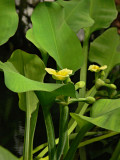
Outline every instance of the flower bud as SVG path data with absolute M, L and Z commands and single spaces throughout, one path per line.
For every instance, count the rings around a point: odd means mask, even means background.
M 106 87 L 116 90 L 117 89 L 116 85 L 112 84 L 105 84 Z
M 110 83 L 110 79 L 105 79 L 105 83 Z
M 95 102 L 95 98 L 93 97 L 87 97 L 86 100 L 87 103 L 92 104 Z
M 103 80 L 100 79 L 97 79 L 95 84 L 96 88 L 97 89 L 98 89 L 106 84 L 105 83 Z
M 75 90 L 83 88 L 85 86 L 85 82 L 84 81 L 80 81 L 76 83 L 75 86 Z
M 103 72 L 102 70 L 100 74 L 103 79 L 105 75 L 105 74 L 104 70 Z

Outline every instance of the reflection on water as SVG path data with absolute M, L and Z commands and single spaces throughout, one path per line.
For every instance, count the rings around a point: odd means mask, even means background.
M 22 155 L 23 151 L 23 147 L 24 135 L 24 128 L 21 121 L 18 121 L 18 126 L 15 130 L 14 133 L 14 150 L 20 155 Z

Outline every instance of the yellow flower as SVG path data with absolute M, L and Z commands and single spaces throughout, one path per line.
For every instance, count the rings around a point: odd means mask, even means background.
M 105 70 L 107 67 L 107 65 L 102 66 L 100 67 L 97 65 L 90 65 L 88 69 L 89 70 L 93 72 L 100 72 L 98 71 Z
M 54 79 L 63 81 L 64 80 L 68 78 L 70 74 L 71 75 L 72 74 L 72 70 L 66 69 L 68 68 L 58 71 L 57 71 L 53 69 L 49 68 L 45 68 L 46 71 L 50 74 L 51 74 Z

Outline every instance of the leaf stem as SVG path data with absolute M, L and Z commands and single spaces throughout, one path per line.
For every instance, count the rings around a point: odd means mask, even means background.
M 45 106 L 43 108 L 42 106 L 44 117 L 45 122 L 47 133 L 48 144 L 49 154 L 49 160 L 57 160 L 56 153 L 55 137 L 54 133 L 54 129 L 51 116 L 49 109 Z M 40 156 L 39 158 L 41 158 Z
M 25 134 L 25 138 L 24 151 L 23 160 L 31 160 L 32 158 L 30 153 L 29 155 L 30 147 L 29 149 L 30 145 L 29 147 L 30 141 L 29 143 L 30 137 L 30 120 L 31 116 L 30 112 L 29 97 L 29 92 L 27 92 L 26 95 L 26 104 L 27 102 L 26 109 L 26 119 Z
M 86 104 L 83 102 L 79 104 L 82 106 L 80 106 L 76 109 L 75 113 L 80 114 L 82 114 L 82 116 L 85 112 L 89 104 Z M 70 123 L 69 121 L 68 128 L 69 126 L 68 134 L 71 134 L 73 130 L 74 130 L 77 125 L 77 122 L 73 119 L 71 117 Z M 85 97 L 90 96 L 94 96 L 96 92 L 96 89 L 94 85 L 88 92 L 87 92 Z M 79 107 L 80 107 L 80 108 L 79 109 Z
M 69 149 L 64 160 L 73 160 L 74 156 L 75 153 L 80 142 L 83 138 L 86 132 L 92 128 L 93 126 L 93 124 L 89 123 L 88 123 L 82 127 L 77 135 L 73 141 L 70 148 Z
M 78 147 L 78 148 L 81 147 L 82 147 L 89 144 L 102 140 L 116 135 L 119 134 L 120 134 L 120 133 L 116 132 L 110 132 L 110 133 L 102 135 L 103 136 L 96 137 L 85 141 L 80 143 Z M 120 146 L 119 147 L 120 149 Z M 111 160 L 111 159 L 110 158 L 110 160 Z
M 84 81 L 85 82 L 85 86 L 81 89 L 79 91 L 79 96 L 80 98 L 84 98 L 86 93 L 86 88 L 87 74 L 87 69 L 88 55 L 88 51 L 89 39 L 90 38 L 86 37 L 83 45 L 83 49 L 84 59 L 83 66 L 81 67 L 80 76 L 80 81 Z
M 68 136 L 68 130 L 67 132 L 68 126 L 68 122 L 69 110 L 68 106 L 61 106 L 60 104 L 60 121 L 59 136 L 59 141 L 57 149 L 57 160 L 60 160 L 62 153 L 64 156 L 64 150 L 68 151 L 66 150 L 68 150 L 68 145 L 66 145 Z

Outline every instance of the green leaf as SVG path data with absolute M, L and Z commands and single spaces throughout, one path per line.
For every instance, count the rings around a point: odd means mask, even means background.
M 119 47 L 120 43 L 120 39 L 116 28 L 111 28 L 107 30 L 103 33 L 103 34 L 94 40 L 91 44 L 90 48 L 89 59 L 91 62 L 95 62 L 102 66 L 102 65 L 106 65 L 109 67 L 105 70 L 107 74 L 109 73 L 114 66 L 120 63 L 120 51 Z
M 75 120 L 77 121 L 75 122 L 77 122 L 80 129 L 88 123 L 89 122 L 87 122 L 79 117 L 79 115 L 75 113 L 70 113 L 71 117 Z
M 91 112 L 91 117 L 88 117 L 80 115 L 76 115 L 77 117 L 77 118 L 85 120 L 94 124 L 100 127 L 110 130 L 118 132 L 120 132 L 120 123 L 119 119 L 120 115 L 120 99 L 101 99 L 97 101 L 93 104 Z M 73 112 L 72 114 L 74 114 Z
M 89 33 L 91 33 L 97 30 L 102 28 L 106 28 L 109 27 L 112 22 L 117 16 L 117 10 L 115 5 L 115 1 L 113 0 L 90 0 L 90 14 L 91 18 L 96 22 L 88 29 L 89 31 Z
M 84 28 L 92 26 L 94 22 L 94 20 L 90 17 L 89 12 L 90 4 L 90 0 L 73 1 L 67 1 L 59 0 L 58 3 L 60 4 L 64 7 L 65 11 L 65 19 L 68 24 L 72 29 L 73 31 L 77 33 L 81 28 Z
M 44 49 L 45 51 L 49 53 L 49 55 L 53 57 L 56 61 L 60 68 L 66 68 L 71 69 L 74 71 L 78 70 L 81 67 L 83 59 L 82 50 L 82 48 L 76 35 L 69 27 L 66 22 L 64 16 L 64 9 L 59 4 L 55 2 L 51 3 L 49 2 L 45 2 L 47 3 L 40 3 L 35 9 L 32 15 L 33 33 L 34 38 L 37 43 L 37 48 L 39 43 L 40 48 Z M 27 38 L 28 36 L 30 41 L 30 35 L 27 35 Z M 31 42 L 32 41 L 34 43 L 32 38 Z
M 18 93 L 25 92 L 27 92 L 20 95 L 20 105 L 26 112 L 26 132 L 25 137 L 24 152 L 24 156 L 26 160 L 27 160 L 31 159 L 32 155 L 32 144 L 31 138 L 33 141 L 34 129 L 36 122 L 36 118 L 33 114 L 37 115 L 37 113 L 36 109 L 38 104 L 38 100 L 36 96 L 33 91 L 38 91 L 40 92 L 36 92 L 41 96 L 39 97 L 44 97 L 41 99 L 41 104 L 48 103 L 46 104 L 50 106 L 46 108 L 48 109 L 51 107 L 51 103 L 53 103 L 55 98 L 57 95 L 61 95 L 75 97 L 75 88 L 73 84 L 66 84 L 68 85 L 60 84 L 46 84 L 42 82 L 38 82 L 43 80 L 45 72 L 43 62 L 35 55 L 31 55 L 19 50 L 16 50 L 11 57 L 8 62 L 4 63 L 0 62 L 0 67 L 3 71 L 5 76 L 5 83 L 8 88 L 13 91 Z
M 18 160 L 18 158 L 16 157 L 6 149 L 1 146 L 0 147 L 0 160 Z
M 41 96 L 45 94 L 46 97 L 49 95 L 50 96 L 49 100 L 52 101 L 53 101 L 53 98 L 51 97 L 54 97 L 58 95 L 63 95 L 68 96 L 75 97 L 75 89 L 74 85 L 70 83 L 66 85 L 64 84 L 45 83 L 29 79 L 25 77 L 19 73 L 18 72 L 11 62 L 8 62 L 4 63 L 0 62 L 0 67 L 4 72 L 5 79 L 5 83 L 8 88 L 9 89 L 14 92 L 21 93 L 21 92 L 36 91 L 43 91 L 38 93 L 42 95 Z M 46 102 L 46 100 L 45 98 L 45 103 L 48 103 L 50 102 Z
M 15 51 L 14 51 L 12 55 L 8 61 L 9 62 L 11 63 L 20 74 L 30 79 L 42 82 L 44 78 L 45 74 L 45 66 L 41 59 L 36 55 L 30 54 L 27 53 L 21 50 L 17 50 Z M 38 99 L 34 92 L 29 92 L 29 100 L 30 107 L 31 113 L 36 109 L 38 103 Z M 21 109 L 25 111 L 27 106 L 26 97 L 26 96 L 28 93 L 19 93 L 19 106 Z
M 43 50 L 43 49 L 40 45 L 36 40 L 33 34 L 33 29 L 32 28 L 28 30 L 26 36 L 26 38 L 32 42 L 39 50 Z
M 18 18 L 15 8 L 15 4 L 14 0 L 0 0 L 0 45 L 1 45 L 8 41 L 9 38 L 15 34 L 18 24 Z
M 67 85 L 60 85 L 56 84 L 56 86 L 58 85 L 59 87 L 50 92 L 43 91 L 41 92 L 36 92 L 37 95 L 39 99 L 41 104 L 42 104 L 42 106 L 46 107 L 50 106 L 48 107 L 51 107 L 51 105 L 54 101 L 57 96 L 61 95 L 73 97 L 76 97 L 75 90 L 75 89 L 72 83 L 68 83 Z M 49 85 L 51 85 L 50 83 Z
M 40 51 L 44 62 L 45 64 L 46 65 L 47 65 L 48 55 L 47 53 L 40 45 L 36 40 L 33 34 L 33 29 L 32 28 L 28 30 L 27 33 L 26 38 L 32 42 Z

